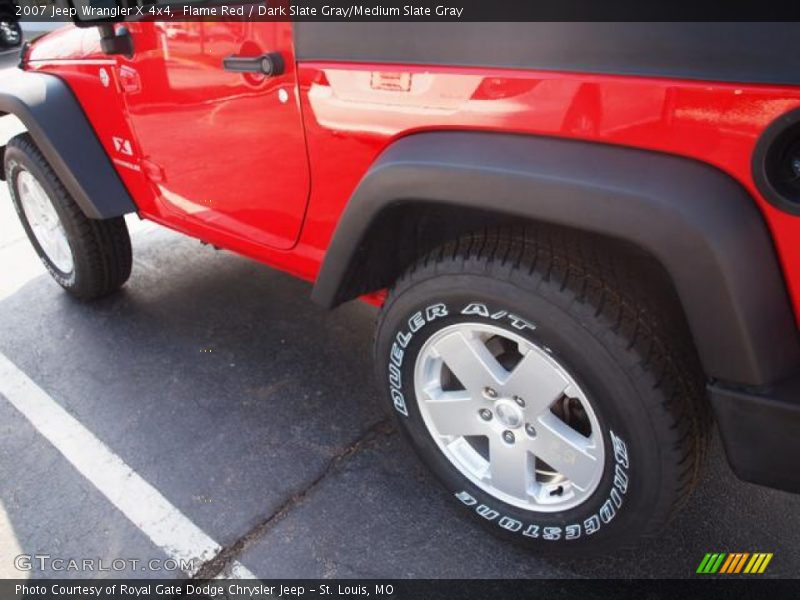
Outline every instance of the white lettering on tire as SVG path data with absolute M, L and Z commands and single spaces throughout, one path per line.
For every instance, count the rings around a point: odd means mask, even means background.
M 581 536 L 581 530 L 580 525 L 576 524 L 570 524 L 565 529 L 565 539 L 569 540 L 576 539 Z
M 492 509 L 484 504 L 480 504 L 476 509 L 477 514 L 488 520 L 494 520 L 501 514 L 496 510 Z
M 389 392 L 394 407 L 401 414 L 408 417 L 408 409 L 402 387 L 402 375 L 401 370 L 405 354 L 405 349 L 413 338 L 414 335 L 428 323 L 438 318 L 446 317 L 449 313 L 446 305 L 437 303 L 427 307 L 423 310 L 415 312 L 407 321 L 408 331 L 400 330 L 396 334 L 390 350 L 388 369 Z
M 533 538 L 539 538 L 539 526 L 534 524 L 529 524 L 527 528 L 522 532 L 522 535 Z
M 472 506 L 477 504 L 477 500 L 471 495 L 465 491 L 457 492 L 455 496 L 467 506 Z
M 522 528 L 523 524 L 521 521 L 505 516 L 498 521 L 498 525 L 503 528 L 509 531 L 516 532 Z
M 472 302 L 459 312 L 463 315 L 476 315 L 496 321 L 505 318 L 509 320 L 512 327 L 518 330 L 528 329 L 532 330 L 536 329 L 535 325 L 518 316 L 503 310 L 491 313 L 488 307 L 483 303 L 477 302 Z

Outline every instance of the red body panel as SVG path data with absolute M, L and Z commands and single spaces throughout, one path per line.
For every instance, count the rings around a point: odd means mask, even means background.
M 264 197 L 262 209 L 248 212 L 244 223 L 230 222 L 222 227 L 176 215 L 165 208 L 164 187 L 154 180 L 162 175 L 146 161 L 159 151 L 152 137 L 162 131 L 194 128 L 199 115 L 172 101 L 156 102 L 164 88 L 143 89 L 136 93 L 153 96 L 148 102 L 133 101 L 131 92 L 119 91 L 126 100 L 114 99 L 112 90 L 100 88 L 95 75 L 101 64 L 52 61 L 46 45 L 60 46 L 58 39 L 36 45 L 29 66 L 65 77 L 75 90 L 110 155 L 115 153 L 111 138 L 122 133 L 134 141 L 133 162 L 143 168 L 136 171 L 118 164 L 118 169 L 140 207 L 141 215 L 311 280 L 316 276 L 337 221 L 353 190 L 380 152 L 393 140 L 418 131 L 441 129 L 473 129 L 566 137 L 653 150 L 693 158 L 718 167 L 744 185 L 753 196 L 771 229 L 796 311 L 800 316 L 800 219 L 772 207 L 755 189 L 749 165 L 757 138 L 774 118 L 800 105 L 800 88 L 727 84 L 622 76 L 429 66 L 406 67 L 375 64 L 301 63 L 289 66 L 289 77 L 279 84 L 291 88 L 290 104 L 298 98 L 303 123 L 286 120 L 281 128 L 265 121 L 258 109 L 241 104 L 247 111 L 234 128 L 200 132 L 201 143 L 208 147 L 169 150 L 176 169 L 181 161 L 194 162 L 197 151 L 213 160 L 231 151 L 238 157 L 257 152 L 264 161 L 284 160 L 269 142 L 290 139 L 284 170 L 291 170 L 274 196 Z M 259 35 L 273 40 L 287 56 L 291 56 L 289 23 L 254 23 L 249 26 L 266 30 Z M 233 167 L 216 172 L 219 194 L 240 184 L 242 175 Z M 127 102 L 132 113 L 150 114 L 151 124 L 132 123 L 121 115 L 121 102 Z M 147 67 L 139 57 L 130 63 L 120 58 L 114 76 L 126 65 L 145 75 Z M 225 81 L 240 91 L 248 85 L 243 75 L 227 73 Z M 296 151 L 305 134 L 310 178 Z M 163 35 L 159 47 L 177 48 L 181 44 Z M 259 91 L 271 103 L 276 88 L 267 86 Z M 242 129 L 249 129 L 247 147 L 242 147 Z M 277 119 L 284 106 L 271 105 Z M 198 189 L 186 184 L 187 193 L 203 193 Z M 143 156 L 140 137 L 148 138 Z M 58 36 L 89 35 L 72 31 Z M 97 59 L 90 51 L 84 57 Z
M 285 249 L 295 246 L 304 215 L 310 182 L 303 128 L 299 107 L 289 24 L 272 24 L 268 27 L 246 22 L 199 22 L 191 23 L 133 23 L 129 26 L 138 48 L 132 59 L 120 59 L 119 69 L 125 102 L 144 171 L 154 188 L 153 206 L 159 218 L 178 223 L 183 230 L 213 231 L 240 238 L 243 243 Z M 280 52 L 288 64 L 285 72 L 277 77 L 227 72 L 221 68 L 221 58 L 230 55 L 257 56 L 269 51 Z

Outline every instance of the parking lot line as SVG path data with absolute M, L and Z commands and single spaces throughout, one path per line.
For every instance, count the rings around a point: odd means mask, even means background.
M 192 576 L 208 561 L 221 551 L 221 546 L 198 527 L 166 499 L 162 494 L 139 475 L 90 431 L 64 409 L 4 355 L 0 352 L 0 393 L 88 480 L 121 512 L 170 558 L 174 559 L 187 575 Z M 227 568 L 231 578 L 256 578 L 246 567 L 235 561 Z

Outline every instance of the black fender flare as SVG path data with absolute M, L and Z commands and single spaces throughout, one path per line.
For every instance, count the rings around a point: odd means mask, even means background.
M 20 119 L 45 157 L 75 201 L 89 218 L 105 219 L 136 211 L 136 206 L 118 175 L 75 96 L 65 82 L 53 75 L 8 68 L 0 78 L 0 113 L 10 113 Z
M 477 132 L 431 132 L 410 135 L 393 143 L 378 158 L 361 181 L 347 205 L 335 231 L 313 289 L 312 299 L 329 308 L 391 282 L 370 280 L 366 285 L 353 281 L 355 269 L 373 259 L 365 242 L 367 233 L 383 212 L 407 202 L 425 202 L 455 208 L 477 208 L 590 231 L 629 242 L 651 254 L 664 266 L 679 296 L 706 373 L 711 378 L 748 385 L 764 385 L 786 378 L 800 366 L 800 346 L 797 327 L 770 234 L 753 198 L 738 182 L 715 167 L 694 160 L 643 150 L 586 142 L 534 136 Z

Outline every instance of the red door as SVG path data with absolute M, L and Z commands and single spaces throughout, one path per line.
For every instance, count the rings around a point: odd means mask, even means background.
M 139 23 L 129 23 L 134 46 L 133 58 L 119 60 L 119 79 L 135 135 L 142 173 L 154 184 L 161 217 L 172 223 L 183 221 L 188 231 L 202 237 L 203 231 L 214 230 L 213 238 L 225 237 L 283 249 L 292 247 L 297 240 L 309 192 L 309 172 L 297 88 L 290 23 L 205 22 L 183 23 Z M 278 52 L 284 63 L 283 73 L 266 76 L 256 60 L 244 73 L 225 69 L 222 60 L 232 57 L 255 57 Z

